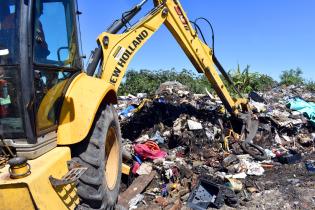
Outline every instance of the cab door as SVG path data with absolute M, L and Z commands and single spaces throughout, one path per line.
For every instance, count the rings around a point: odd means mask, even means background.
M 36 127 L 36 132 L 39 137 L 52 131 L 56 130 L 58 123 L 60 109 L 63 101 L 63 91 L 67 86 L 68 81 L 77 73 L 82 69 L 82 64 L 79 52 L 76 24 L 75 1 L 63 0 L 36 0 L 34 6 L 34 22 L 33 41 L 34 45 L 33 50 L 34 74 L 35 99 Z

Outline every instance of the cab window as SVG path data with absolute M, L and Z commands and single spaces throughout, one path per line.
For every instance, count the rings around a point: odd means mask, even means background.
M 36 1 L 35 12 L 34 19 L 35 17 L 34 42 L 34 62 L 37 64 L 52 65 L 60 67 L 79 68 L 81 67 L 78 50 L 77 37 L 76 39 L 75 16 L 73 13 L 73 1 L 57 0 L 40 0 Z
M 14 66 L 6 66 L 0 65 L 0 137 L 9 138 L 24 138 L 24 131 L 22 110 L 22 106 L 20 102 L 21 87 L 18 81 L 20 81 L 20 77 L 18 73 L 18 69 Z
M 19 7 L 18 9 L 19 4 L 18 1 L 12 0 L 1 0 L 0 3 L 0 65 L 8 65 L 17 64 L 18 62 L 17 58 L 18 58 L 18 34 L 19 22 L 18 13 Z
M 20 73 L 19 62 L 19 34 L 20 20 L 19 16 L 20 6 L 20 1 L 16 0 L 0 0 L 0 138 L 23 138 L 25 137 L 22 106 L 21 101 Z

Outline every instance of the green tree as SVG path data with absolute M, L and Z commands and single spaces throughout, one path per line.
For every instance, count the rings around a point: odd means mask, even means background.
M 302 85 L 304 83 L 304 79 L 302 77 L 303 73 L 301 69 L 299 68 L 295 68 L 297 69 L 292 69 L 283 71 L 281 75 L 280 76 L 280 84 L 289 86 L 290 85 Z

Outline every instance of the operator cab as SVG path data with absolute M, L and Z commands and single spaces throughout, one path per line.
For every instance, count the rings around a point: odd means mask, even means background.
M 51 147 L 56 146 L 56 132 L 59 114 L 62 103 L 63 93 L 70 79 L 75 75 L 82 70 L 82 62 L 80 54 L 77 31 L 77 6 L 75 0 L 0 0 L 0 137 L 7 146 L 13 146 L 19 153 L 19 149 L 25 151 L 38 154 L 43 153 Z M 33 150 L 40 148 L 45 143 L 45 151 L 35 152 Z M 47 146 L 47 141 L 51 141 L 50 146 Z M 28 154 L 23 156 L 31 157 Z

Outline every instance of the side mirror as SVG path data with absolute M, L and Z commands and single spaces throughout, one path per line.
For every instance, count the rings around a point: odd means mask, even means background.
M 60 47 L 59 49 L 58 47 L 57 53 L 58 61 L 60 64 L 60 65 L 64 66 L 67 62 L 69 59 L 69 47 Z

